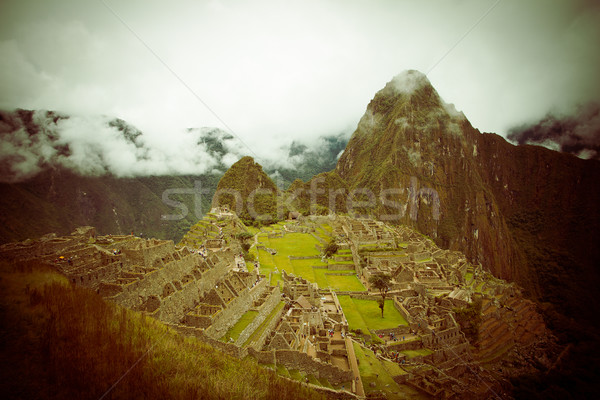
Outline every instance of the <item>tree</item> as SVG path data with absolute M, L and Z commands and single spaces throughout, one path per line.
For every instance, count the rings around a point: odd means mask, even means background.
M 331 240 L 327 245 L 324 250 L 324 253 L 325 257 L 329 258 L 330 257 L 338 251 L 339 247 L 336 243 L 335 240 Z
M 387 293 L 391 286 L 391 276 L 386 274 L 380 274 L 376 275 L 372 275 L 369 279 L 370 286 L 380 291 L 381 299 L 378 301 L 379 305 L 380 310 L 381 308 L 382 317 L 383 319 L 384 306 Z

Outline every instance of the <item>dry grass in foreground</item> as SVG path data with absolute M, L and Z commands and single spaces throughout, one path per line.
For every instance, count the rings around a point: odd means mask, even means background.
M 158 399 L 174 398 L 199 399 L 315 399 L 323 397 L 306 386 L 280 378 L 273 371 L 262 368 L 252 360 L 239 360 L 226 355 L 193 338 L 184 338 L 155 320 L 106 302 L 92 291 L 71 285 L 59 275 L 50 271 L 8 272 L 4 265 L 0 277 L 0 351 L 1 367 L 0 392 L 3 398 L 31 398 L 60 399 L 64 398 L 99 399 L 106 394 L 105 399 L 135 398 Z

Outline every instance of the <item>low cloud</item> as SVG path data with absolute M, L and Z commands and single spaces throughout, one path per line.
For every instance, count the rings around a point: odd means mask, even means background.
M 600 104 L 593 102 L 579 107 L 572 115 L 564 116 L 548 115 L 538 122 L 524 125 L 510 129 L 507 138 L 519 144 L 528 144 L 541 145 L 550 149 L 573 154 L 583 159 L 600 159 Z
M 22 181 L 35 175 L 47 167 L 64 167 L 86 176 L 98 176 L 108 174 L 120 177 L 159 175 L 205 174 L 226 168 L 243 156 L 242 147 L 233 136 L 219 130 L 207 128 L 189 129 L 177 135 L 166 135 L 163 141 L 149 140 L 141 131 L 121 120 L 104 116 L 64 116 L 52 112 L 19 110 L 15 112 L 0 112 L 0 180 L 4 182 Z
M 118 177 L 126 177 L 160 175 L 198 175 L 210 173 L 222 173 L 245 155 L 255 156 L 237 137 L 217 128 L 192 128 L 177 130 L 165 130 L 160 136 L 155 132 L 149 135 L 123 120 L 106 116 L 70 116 L 50 111 L 37 111 L 19 110 L 10 112 L 0 111 L 0 182 L 16 182 L 28 179 L 48 168 L 66 168 L 84 176 L 99 176 L 108 174 Z M 279 171 L 289 180 L 298 176 L 307 179 L 320 172 L 333 169 L 338 156 L 344 149 L 350 135 L 349 131 L 335 135 L 330 135 L 304 141 L 293 141 L 281 146 L 268 157 L 255 158 L 271 173 Z

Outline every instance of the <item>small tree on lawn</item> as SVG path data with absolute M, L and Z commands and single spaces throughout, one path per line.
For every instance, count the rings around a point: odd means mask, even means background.
M 380 310 L 381 308 L 382 318 L 383 318 L 384 307 L 386 295 L 390 288 L 391 284 L 391 276 L 384 274 L 380 274 L 376 275 L 372 275 L 369 279 L 369 282 L 372 287 L 380 291 L 381 299 L 378 301 L 379 305 Z

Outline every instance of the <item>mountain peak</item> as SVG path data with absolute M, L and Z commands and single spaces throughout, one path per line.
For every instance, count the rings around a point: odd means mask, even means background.
M 431 86 L 431 83 L 425 74 L 416 70 L 406 70 L 393 77 L 391 81 L 386 84 L 386 88 L 392 89 L 397 94 L 401 94 L 410 95 L 422 88 L 427 86 Z
M 217 185 L 217 189 L 212 202 L 212 207 L 226 207 L 234 211 L 243 220 L 248 223 L 255 221 L 273 221 L 276 217 L 276 198 L 278 191 L 276 186 L 264 171 L 261 165 L 255 162 L 253 158 L 249 156 L 244 156 L 227 170 Z

